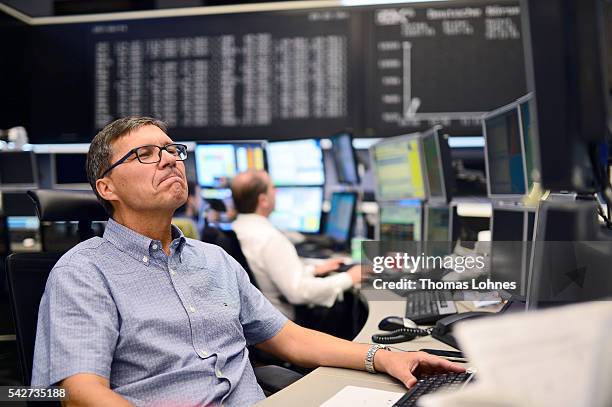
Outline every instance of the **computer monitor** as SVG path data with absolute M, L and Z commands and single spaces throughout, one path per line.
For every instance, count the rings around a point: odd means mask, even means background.
M 423 239 L 426 243 L 426 250 L 427 254 L 432 256 L 449 254 L 451 252 L 453 239 L 452 234 L 452 223 L 451 208 L 447 205 L 434 205 L 429 203 L 424 206 L 424 224 Z
M 426 198 L 425 183 L 423 173 L 422 147 L 418 133 L 385 139 L 372 146 L 370 152 L 376 183 L 376 201 L 393 201 L 412 198 L 424 200 Z
M 517 101 L 520 121 L 520 127 L 524 149 L 525 161 L 525 169 L 527 180 L 527 190 L 530 191 L 533 185 L 534 179 L 539 179 L 539 165 L 537 164 L 536 143 L 533 132 L 535 128 L 535 118 L 533 114 L 534 110 L 534 101 L 532 95 L 529 94 Z
M 395 202 L 380 202 L 379 224 L 377 236 L 379 241 L 386 242 L 411 241 L 421 241 L 422 217 L 422 203 L 418 200 L 403 200 Z
M 8 217 L 20 216 L 25 217 L 37 215 L 34 203 L 29 197 L 25 191 L 5 191 L 1 193 L 2 213 Z
M 487 172 L 487 185 L 489 198 L 510 198 L 519 199 L 528 193 L 525 166 L 525 157 L 521 137 L 521 133 L 517 105 L 513 103 L 488 114 L 483 119 L 483 132 L 485 139 L 485 165 Z
M 331 238 L 336 244 L 345 248 L 347 247 L 351 237 L 352 226 L 355 219 L 355 213 L 357 202 L 357 193 L 353 192 L 333 192 L 331 198 L 331 208 L 326 221 L 324 230 L 324 234 Z
M 87 153 L 54 153 L 51 158 L 53 175 L 52 180 L 52 184 L 53 188 L 62 189 L 89 189 L 90 187 L 87 177 L 86 168 L 86 163 Z
M 322 213 L 323 191 L 323 187 L 276 187 L 275 208 L 270 217 L 270 221 L 277 227 L 282 230 L 306 233 L 319 233 Z
M 266 147 L 269 171 L 271 177 L 273 182 L 276 186 L 321 186 L 325 183 L 323 156 L 319 141 L 315 139 L 303 139 L 305 140 L 283 141 L 269 142 Z
M 0 153 L 0 187 L 7 188 L 36 188 L 38 183 L 38 178 L 35 153 L 31 151 L 6 151 Z
M 422 140 L 426 173 L 427 177 L 428 200 L 449 202 L 452 197 L 452 191 L 454 184 L 454 176 L 452 166 L 450 151 L 447 138 L 439 133 L 441 129 L 440 126 L 436 126 L 422 134 Z
M 264 170 L 265 166 L 264 150 L 261 143 L 200 143 L 196 145 L 195 154 L 195 159 L 197 178 L 198 184 L 203 187 L 222 188 L 228 186 L 232 178 L 239 173 L 251 169 Z
M 348 133 L 340 133 L 331 137 L 332 147 L 331 149 L 336 170 L 338 182 L 342 184 L 357 185 L 360 183 L 358 172 L 356 156 L 352 143 L 352 136 Z
M 492 280 L 502 282 L 516 282 L 517 290 L 509 290 L 505 292 L 512 295 L 515 299 L 524 298 L 526 291 L 526 280 L 528 247 L 532 236 L 528 232 L 529 216 L 524 208 L 507 208 L 493 207 L 491 219 L 491 234 L 490 275 Z

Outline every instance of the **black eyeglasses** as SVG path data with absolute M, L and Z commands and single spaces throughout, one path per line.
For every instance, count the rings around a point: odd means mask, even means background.
M 168 144 L 164 146 L 150 145 L 146 145 L 134 148 L 108 168 L 99 178 L 105 177 L 112 169 L 125 162 L 128 158 L 134 154 L 140 163 L 147 164 L 153 164 L 161 162 L 162 152 L 166 151 L 180 161 L 184 161 L 187 157 L 187 146 L 182 144 L 176 144 Z

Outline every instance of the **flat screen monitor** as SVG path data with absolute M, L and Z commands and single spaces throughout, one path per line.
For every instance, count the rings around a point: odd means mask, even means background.
M 52 156 L 53 169 L 54 173 L 53 184 L 53 188 L 72 188 L 76 189 L 89 188 L 89 184 L 87 179 L 86 166 L 87 153 L 57 153 Z
M 324 229 L 324 234 L 333 239 L 338 244 L 346 247 L 350 241 L 352 225 L 354 220 L 357 201 L 357 194 L 353 192 L 334 192 L 331 196 L 331 208 Z
M 507 292 L 513 295 L 525 295 L 527 251 L 527 240 L 526 233 L 527 223 L 526 212 L 522 209 L 503 209 L 494 207 L 491 219 L 491 238 L 492 242 L 491 246 L 490 275 L 493 281 L 516 283 L 518 289 Z
M 386 139 L 376 144 L 371 147 L 371 157 L 376 183 L 376 197 L 378 201 L 391 201 L 414 198 L 419 199 L 425 199 L 426 195 L 423 173 L 422 152 L 418 135 L 407 135 Z
M 487 177 L 489 197 L 494 198 L 500 198 L 521 197 L 528 193 L 525 169 L 525 158 L 522 143 L 518 109 L 515 103 L 490 114 L 486 116 L 483 122 L 483 131 L 485 138 L 485 162 L 487 170 Z
M 34 152 L 30 151 L 10 151 L 6 152 L 0 152 L 0 186 L 11 188 L 36 188 L 38 183 L 37 174 L 36 158 Z
M 521 130 L 525 155 L 525 168 L 528 186 L 528 191 L 530 191 L 533 185 L 534 178 L 536 177 L 537 169 L 535 162 L 537 156 L 535 151 L 536 141 L 533 132 L 536 126 L 533 113 L 535 109 L 533 107 L 534 103 L 533 98 L 529 97 L 528 98 L 519 103 L 519 111 Z
M 422 203 L 418 200 L 404 200 L 396 202 L 380 202 L 379 227 L 378 240 L 383 241 L 421 241 L 422 217 Z
M 440 256 L 450 254 L 452 247 L 452 241 L 451 208 L 446 205 L 435 205 L 428 204 L 424 206 L 424 224 L 423 239 L 425 243 L 425 251 L 428 255 L 435 256 Z
M 37 216 L 34 202 L 29 197 L 26 192 L 13 191 L 9 192 L 5 191 L 1 193 L 2 211 L 4 215 L 9 217 L 20 216 Z
M 269 142 L 266 147 L 269 171 L 272 180 L 276 186 L 321 186 L 325 183 L 323 156 L 319 141 L 315 139 L 305 139 L 303 140 Z
M 197 179 L 199 185 L 203 187 L 221 188 L 228 187 L 230 181 L 237 174 L 244 171 L 252 169 L 261 170 L 265 169 L 265 165 L 264 150 L 261 143 L 209 143 L 205 144 L 197 144 L 195 151 L 195 159 Z
M 351 135 L 348 133 L 340 133 L 331 137 L 332 147 L 331 149 L 336 170 L 338 181 L 340 184 L 359 185 L 359 177 L 355 152 L 353 148 Z
M 439 133 L 439 127 L 437 126 L 422 134 L 422 140 L 427 181 L 428 200 L 448 202 L 451 199 L 452 189 L 454 182 L 452 165 L 450 151 L 447 140 L 444 135 Z
M 276 187 L 275 208 L 270 217 L 270 221 L 277 227 L 282 230 L 306 233 L 319 233 L 321 220 L 323 197 L 323 187 Z

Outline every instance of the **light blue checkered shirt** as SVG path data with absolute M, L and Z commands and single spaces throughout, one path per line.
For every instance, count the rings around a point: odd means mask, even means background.
M 110 219 L 103 238 L 93 238 L 79 244 L 62 257 L 51 272 L 40 307 L 31 385 L 49 386 L 77 373 L 93 373 L 109 379 L 111 388 L 137 406 L 250 405 L 264 398 L 250 365 L 246 346 L 264 341 L 276 335 L 286 322 L 286 318 L 269 303 L 260 292 L 251 285 L 244 270 L 219 247 L 186 238 L 175 227 L 169 257 L 164 253 L 159 242 L 141 235 Z

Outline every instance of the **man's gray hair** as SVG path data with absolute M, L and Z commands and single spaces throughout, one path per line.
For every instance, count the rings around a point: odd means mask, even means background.
M 102 198 L 99 194 L 96 187 L 96 182 L 107 169 L 112 165 L 111 161 L 113 153 L 112 149 L 112 145 L 116 140 L 125 135 L 144 126 L 151 125 L 156 126 L 166 133 L 168 128 L 165 123 L 159 120 L 148 117 L 127 117 L 125 118 L 117 119 L 106 126 L 93 138 L 87 155 L 86 166 L 87 178 L 92 188 L 98 199 L 109 215 L 113 216 L 113 208 L 110 202 Z

